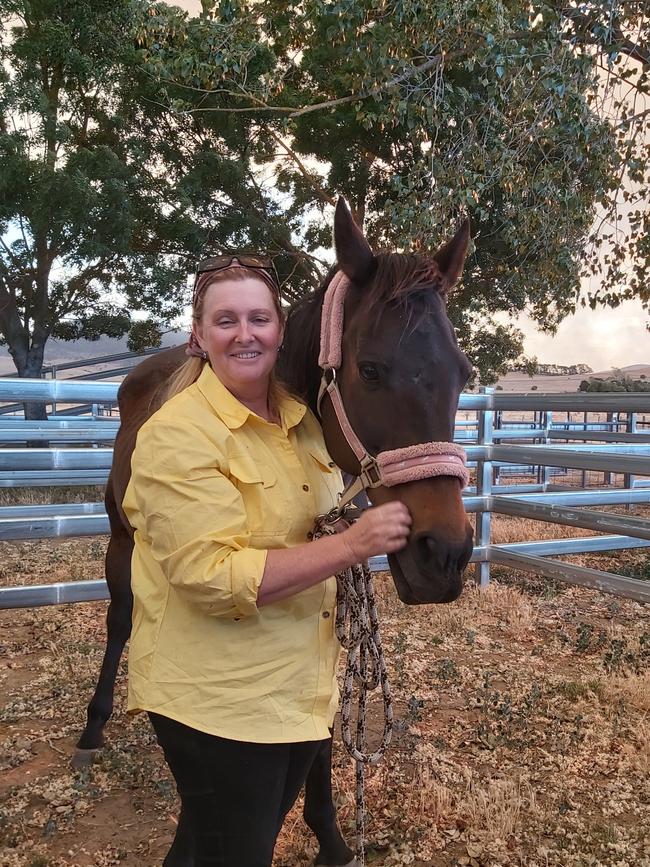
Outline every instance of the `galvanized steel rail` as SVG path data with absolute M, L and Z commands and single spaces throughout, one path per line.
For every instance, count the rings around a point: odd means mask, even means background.
M 587 505 L 650 503 L 650 486 L 631 489 L 633 483 L 650 483 L 650 431 L 636 428 L 636 413 L 650 414 L 650 394 L 611 394 L 515 395 L 482 388 L 482 393 L 461 395 L 459 410 L 477 411 L 477 422 L 458 421 L 457 438 L 466 448 L 470 464 L 476 467 L 476 486 L 467 490 L 464 500 L 467 511 L 476 513 L 476 544 L 472 557 L 481 586 L 488 584 L 491 564 L 495 563 L 646 602 L 650 601 L 650 583 L 569 564 L 550 558 L 580 553 L 650 546 L 650 521 L 584 509 Z M 76 419 L 64 420 L 57 417 L 46 422 L 28 422 L 5 418 L 0 421 L 0 486 L 105 484 L 113 450 L 105 446 L 113 441 L 119 424 L 115 421 Z M 0 507 L 0 541 L 106 534 L 110 527 L 102 503 Z M 0 378 L 0 403 L 10 401 L 115 404 L 119 383 L 63 380 L 22 380 Z M 82 581 L 27 587 L 0 588 L 0 609 L 108 599 L 105 581 Z M 491 543 L 491 516 L 497 513 L 585 528 L 603 534 L 589 537 L 512 543 L 498 546 Z M 558 491 L 550 484 L 549 467 L 563 467 L 623 475 L 629 487 Z M 585 424 L 560 423 L 551 428 L 551 411 L 627 412 L 627 431 L 618 430 L 622 422 Z M 496 467 L 546 467 L 544 481 L 538 484 L 494 485 L 493 476 Z M 517 421 L 506 427 L 494 428 L 493 413 L 505 410 L 539 411 L 544 426 Z M 77 444 L 101 443 L 102 447 L 46 448 L 40 449 L 14 448 L 15 443 L 34 441 Z M 371 559 L 372 570 L 387 569 L 386 556 Z M 544 442 L 532 444 L 521 443 L 527 439 Z M 548 441 L 564 440 L 559 446 Z

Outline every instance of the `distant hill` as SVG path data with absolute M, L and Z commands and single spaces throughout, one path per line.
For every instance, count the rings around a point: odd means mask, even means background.
M 103 337 L 96 341 L 81 340 L 73 341 L 47 340 L 44 365 L 71 363 L 72 362 L 128 352 L 127 341 L 126 337 L 118 339 L 114 338 Z M 162 338 L 162 347 L 170 347 L 184 343 L 187 339 L 187 331 L 183 330 L 166 332 Z M 11 357 L 5 347 L 0 347 L 0 376 L 15 375 L 15 368 Z M 104 366 L 89 366 L 86 370 L 81 363 L 78 371 L 62 372 L 65 377 L 73 376 L 77 373 L 98 371 L 118 364 L 114 363 Z
M 525 393 L 533 391 L 540 393 L 562 393 L 577 392 L 581 381 L 585 378 L 585 373 L 591 378 L 598 378 L 607 379 L 621 375 L 634 379 L 638 379 L 643 375 L 650 379 L 650 363 L 631 365 L 619 368 L 593 372 L 588 369 L 584 373 L 580 372 L 559 374 L 554 372 L 536 374 L 532 377 L 521 371 L 510 372 L 500 379 L 497 386 L 498 390 L 514 393 Z M 567 370 L 586 367 L 586 365 L 567 366 Z M 543 365 L 540 367 L 563 367 L 559 365 Z

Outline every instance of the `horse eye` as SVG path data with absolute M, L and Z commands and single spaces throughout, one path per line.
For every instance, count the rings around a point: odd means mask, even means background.
M 378 382 L 379 378 L 378 371 L 375 365 L 367 363 L 361 363 L 358 367 L 359 373 L 362 379 L 367 382 Z

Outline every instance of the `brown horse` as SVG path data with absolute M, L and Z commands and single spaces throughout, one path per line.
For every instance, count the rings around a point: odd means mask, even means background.
M 315 295 L 297 305 L 288 318 L 278 372 L 291 391 L 301 396 L 315 411 L 320 375 L 318 364 L 320 317 L 325 288 L 339 268 L 353 282 L 345 300 L 342 366 L 337 374 L 345 407 L 355 432 L 371 454 L 430 441 L 452 441 L 458 398 L 472 368 L 458 347 L 445 308 L 446 292 L 461 275 L 469 238 L 467 223 L 433 256 L 387 253 L 374 254 L 342 199 L 336 209 L 334 232 L 338 264 Z M 122 383 L 118 395 L 122 423 L 115 442 L 113 464 L 106 490 L 106 506 L 112 530 L 106 557 L 106 575 L 111 597 L 107 618 L 108 642 L 97 687 L 88 709 L 88 722 L 78 744 L 76 763 L 87 762 L 103 742 L 103 729 L 112 712 L 114 680 L 121 655 L 130 633 L 132 597 L 130 587 L 132 532 L 120 505 L 130 476 L 130 460 L 139 428 L 151 413 L 156 391 L 185 359 L 183 346 L 146 358 Z M 448 602 L 460 596 L 463 573 L 472 551 L 472 532 L 464 512 L 459 481 L 456 477 L 440 476 L 369 491 L 373 504 L 399 499 L 409 507 L 414 521 L 408 547 L 388 559 L 400 600 L 408 604 Z M 331 792 L 331 742 L 316 760 L 307 778 L 304 817 L 320 843 L 317 865 L 345 865 L 354 857 L 338 830 Z M 327 397 L 321 407 L 324 436 L 331 455 L 343 471 L 356 476 L 360 466 L 344 439 Z M 190 839 L 179 832 L 164 867 L 192 867 Z

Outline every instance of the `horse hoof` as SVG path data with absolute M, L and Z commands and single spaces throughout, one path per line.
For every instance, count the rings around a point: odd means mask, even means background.
M 91 749 L 76 748 L 71 761 L 72 767 L 77 770 L 91 766 L 97 759 L 101 751 L 99 748 Z

